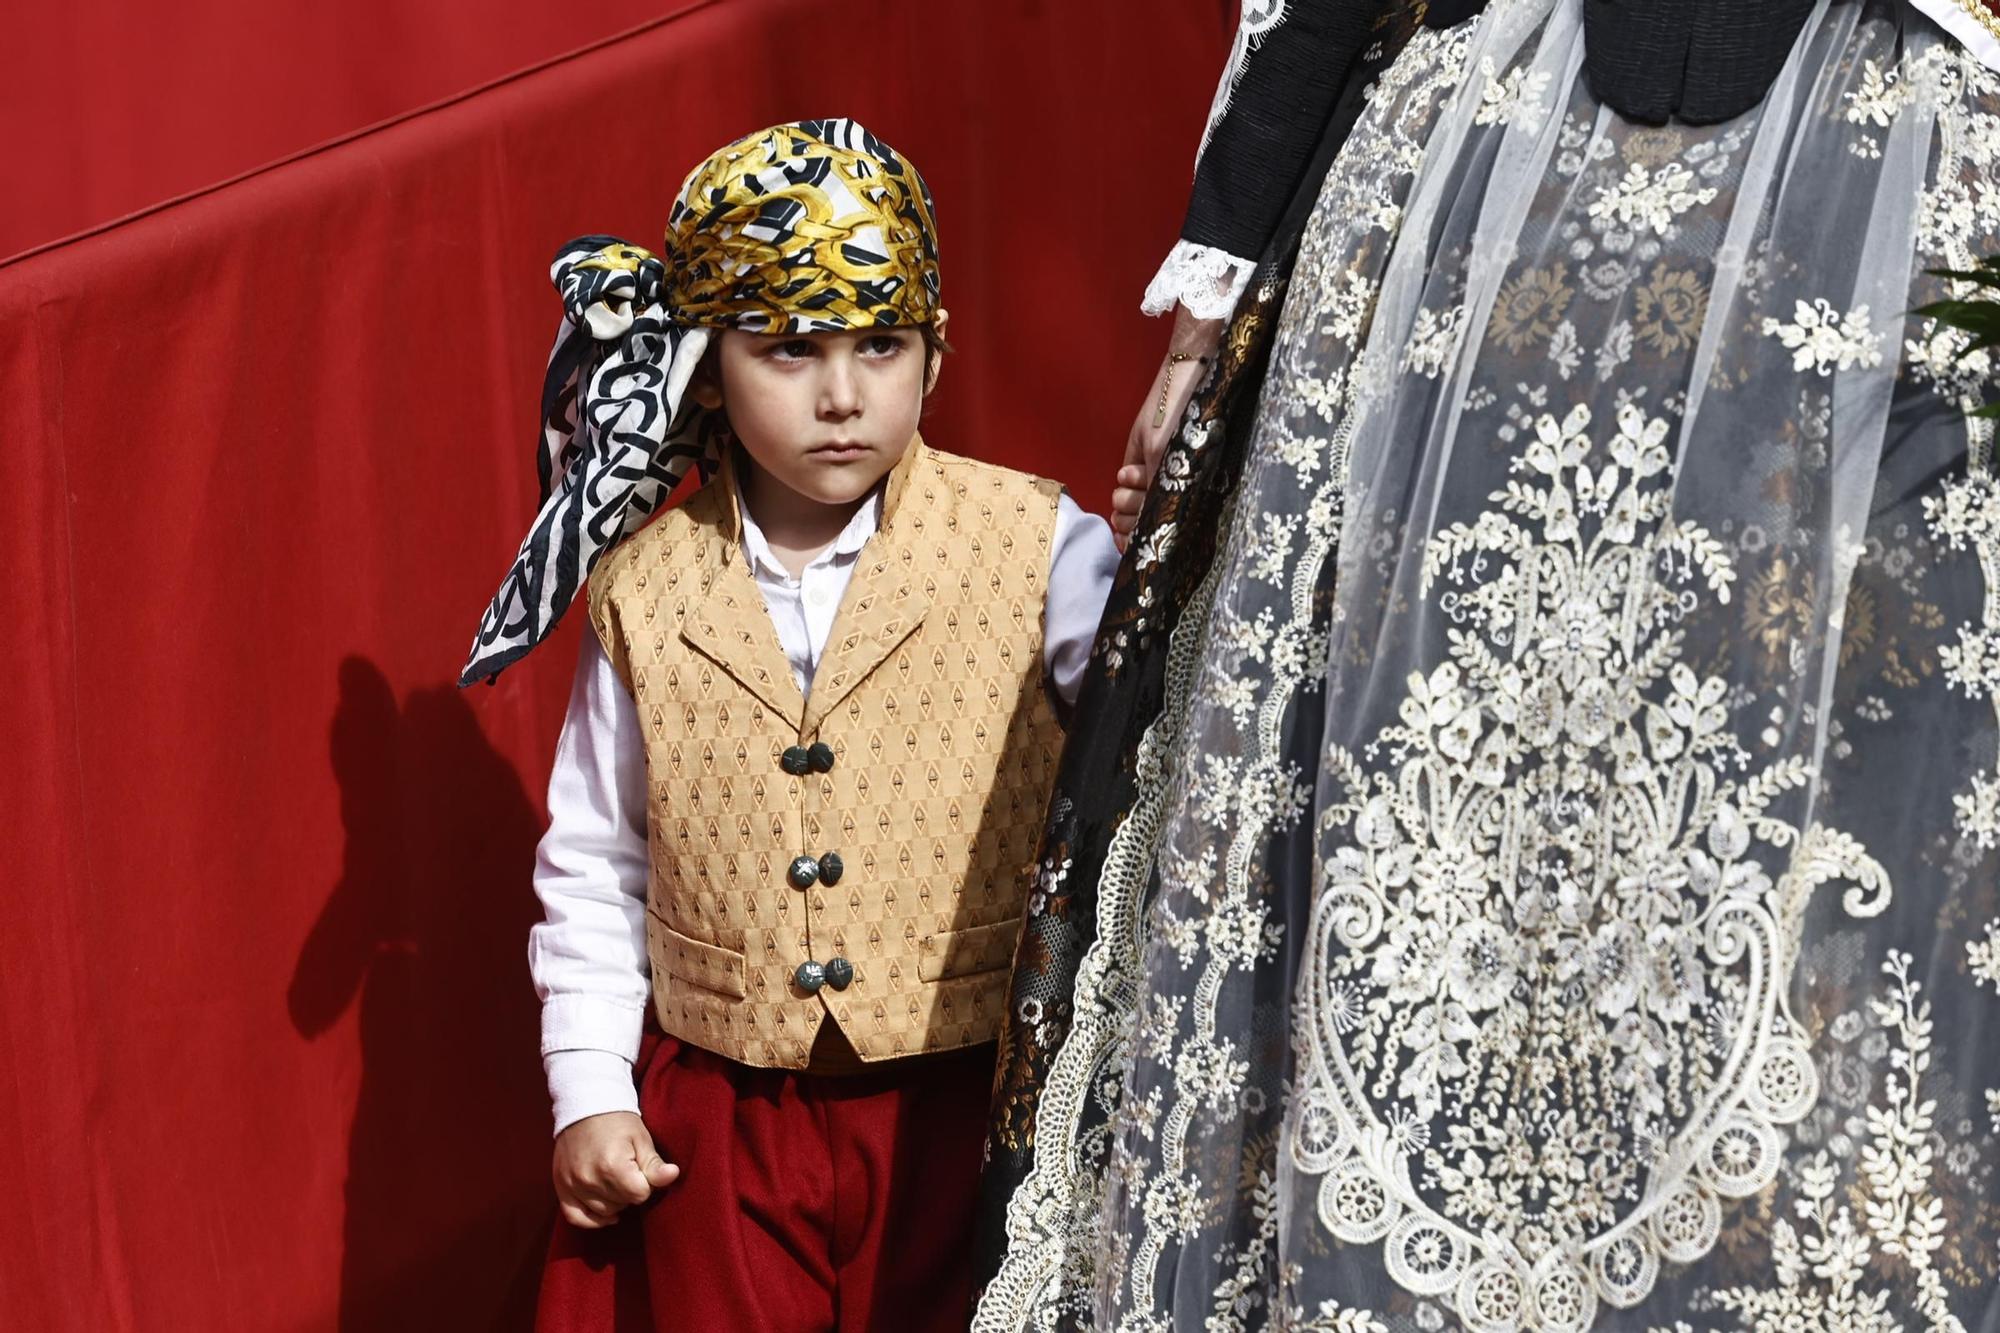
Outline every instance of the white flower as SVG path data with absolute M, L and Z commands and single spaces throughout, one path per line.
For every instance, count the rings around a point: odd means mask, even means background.
M 1909 90 L 1902 82 L 1896 69 L 1885 71 L 1874 59 L 1864 60 L 1860 87 L 1846 94 L 1849 106 L 1844 119 L 1857 126 L 1872 125 L 1878 128 L 1888 128 L 1910 98 Z
M 1515 125 L 1532 132 L 1541 129 L 1548 110 L 1544 98 L 1552 78 L 1550 71 L 1531 71 L 1520 68 L 1510 70 L 1503 78 L 1496 75 L 1491 58 L 1482 61 L 1482 72 L 1487 79 L 1475 120 L 1476 125 Z
M 1688 1022 L 1696 1009 L 1704 1005 L 1708 994 L 1707 978 L 1699 958 L 1698 932 L 1684 927 L 1662 925 L 1654 927 L 1647 940 L 1646 992 L 1648 1010 L 1667 1023 L 1682 1025 Z
M 1218 709 L 1229 714 L 1234 724 L 1239 728 L 1247 726 L 1256 710 L 1258 685 L 1254 679 L 1247 677 L 1214 675 L 1207 680 L 1203 693 L 1207 702 Z
M 1429 309 L 1423 309 L 1418 312 L 1402 362 L 1404 370 L 1435 380 L 1456 355 L 1463 329 L 1464 313 L 1463 309 L 1454 309 L 1441 315 Z
M 1972 776 L 1969 790 L 1953 795 L 1954 821 L 1958 830 L 1982 850 L 1989 850 L 2000 846 L 2000 784 L 1991 773 L 1977 773 Z
M 1453 933 L 1447 960 L 1446 985 L 1448 993 L 1468 1010 L 1476 1012 L 1494 1009 L 1503 1003 L 1518 981 L 1518 949 L 1512 934 L 1487 920 L 1478 919 L 1460 926 Z
M 1234 1043 L 1225 1041 L 1192 1045 L 1183 1051 L 1175 1063 L 1175 1078 L 1178 1091 L 1219 1109 L 1236 1101 L 1248 1071 L 1248 1062 L 1234 1058 Z
M 1988 985 L 2000 992 L 2000 920 L 1989 920 L 1985 926 L 1985 940 L 1970 942 L 1967 947 L 1968 964 L 1977 985 Z
M 1596 1011 L 1607 1018 L 1619 1019 L 1634 1007 L 1640 994 L 1639 939 L 1631 925 L 1623 920 L 1611 920 L 1600 926 L 1587 944 L 1582 945 L 1559 965 L 1559 975 L 1579 975 Z
M 1587 677 L 1596 673 L 1612 648 L 1612 627 L 1609 614 L 1597 601 L 1593 592 L 1579 589 L 1567 595 L 1554 610 L 1552 621 L 1537 649 L 1566 686 L 1574 689 Z
M 1245 901 L 1236 901 L 1219 907 L 1208 920 L 1206 928 L 1210 950 L 1219 961 L 1246 969 L 1254 966 L 1264 947 L 1266 909 Z
M 1621 180 L 1605 189 L 1591 205 L 1590 216 L 1600 223 L 1616 222 L 1628 226 L 1643 226 L 1663 235 L 1670 233 L 1678 216 L 1698 206 L 1713 202 L 1719 192 L 1714 188 L 1693 188 L 1695 175 L 1680 163 L 1670 163 L 1649 174 L 1643 165 L 1635 163 Z
M 1565 722 L 1568 732 L 1578 744 L 1588 748 L 1596 748 L 1608 740 L 1625 713 L 1611 684 L 1603 678 L 1592 676 L 1580 685 L 1566 710 Z
M 1135 568 L 1141 570 L 1148 569 L 1163 560 L 1172 546 L 1176 531 L 1176 524 L 1170 521 L 1161 524 L 1144 538 L 1135 559 Z
M 1882 365 L 1882 335 L 1873 330 L 1869 307 L 1864 304 L 1843 315 L 1822 297 L 1809 304 L 1803 300 L 1797 301 L 1793 323 L 1784 323 L 1772 316 L 1763 320 L 1762 331 L 1794 351 L 1793 368 L 1799 372 L 1810 370 L 1823 377 L 1835 369 L 1872 368 Z
M 1327 1009 L 1337 1032 L 1343 1035 L 1356 1031 L 1365 1020 L 1366 1014 L 1362 989 L 1357 983 L 1350 981 L 1339 981 L 1329 989 Z

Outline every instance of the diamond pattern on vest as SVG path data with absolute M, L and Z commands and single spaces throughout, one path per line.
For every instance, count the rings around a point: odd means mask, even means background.
M 750 1066 L 805 1068 L 819 1027 L 829 1014 L 865 1061 L 971 1045 L 996 1037 L 1022 907 L 1062 738 L 1043 686 L 1042 619 L 1059 490 L 1052 482 L 931 450 L 918 440 L 889 478 L 882 528 L 863 550 L 808 696 L 801 697 L 741 551 L 731 471 L 608 556 L 590 580 L 591 618 L 645 725 L 652 869 L 648 907 L 655 1010 L 667 1032 Z M 793 981 L 799 963 L 839 956 L 855 966 L 851 986 L 807 995 Z M 793 858 L 830 852 L 845 864 L 838 883 L 795 889 L 786 878 Z M 836 756 L 831 771 L 792 776 L 780 766 L 786 748 L 825 740 Z

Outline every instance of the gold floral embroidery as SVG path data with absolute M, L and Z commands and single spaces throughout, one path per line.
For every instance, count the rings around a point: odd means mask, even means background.
M 1636 315 L 1635 328 L 1638 338 L 1661 356 L 1677 355 L 1694 346 L 1699 338 L 1708 307 L 1708 291 L 1702 279 L 1692 271 L 1670 269 L 1666 263 L 1654 266 L 1650 281 L 1636 289 L 1634 296 Z
M 1532 344 L 1545 342 L 1553 335 L 1573 296 L 1567 266 L 1559 263 L 1547 269 L 1529 268 L 1504 287 L 1495 306 L 1487 336 L 1514 353 L 1519 353 Z
M 1743 626 L 1761 653 L 1763 669 L 1767 677 L 1790 672 L 1795 654 L 1801 654 L 1809 646 L 1816 623 L 1817 597 L 1811 572 L 1796 572 L 1783 553 L 1772 557 L 1764 571 L 1748 584 L 1744 599 Z
M 1640 128 L 1629 135 L 1622 146 L 1621 152 L 1626 161 L 1640 165 L 1650 170 L 1656 170 L 1678 160 L 1685 145 L 1684 135 L 1677 128 Z
M 1842 668 L 1849 667 L 1875 646 L 1879 634 L 1878 597 L 1874 589 L 1857 580 L 1851 584 L 1844 614 L 1839 663 Z

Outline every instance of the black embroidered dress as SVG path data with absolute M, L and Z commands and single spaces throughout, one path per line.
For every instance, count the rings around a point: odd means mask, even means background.
M 1967 421 L 1995 368 L 1912 310 L 1955 286 L 1924 273 L 2000 250 L 2000 86 L 1975 0 L 1494 0 L 1485 6 L 1252 0 L 1201 164 L 1185 238 L 1153 296 L 1232 315 L 1223 360 L 1173 442 L 1115 591 L 1057 794 L 1018 965 L 992 1134 L 981 1329 L 1639 1330 L 1993 1328 L 2000 1147 L 2000 503 L 1989 423 Z

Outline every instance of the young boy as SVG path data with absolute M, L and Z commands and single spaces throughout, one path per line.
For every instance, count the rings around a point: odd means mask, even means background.
M 849 121 L 784 125 L 725 148 L 688 179 L 660 258 L 595 237 L 567 250 L 554 271 L 570 313 L 551 371 L 548 473 L 562 477 L 485 626 L 467 678 L 489 675 L 541 640 L 587 569 L 590 622 L 556 762 L 536 883 L 547 914 L 530 941 L 556 1125 L 554 1176 L 562 1218 L 543 1292 L 542 1327 L 773 1330 L 962 1329 L 970 1293 L 967 1248 L 997 1037 L 1027 880 L 1061 743 L 1057 710 L 1073 700 L 1117 561 L 1111 533 L 1048 482 L 933 450 L 917 435 L 921 403 L 937 381 L 945 329 L 929 196 L 913 166 Z M 633 536 L 694 458 L 713 467 L 707 486 Z

